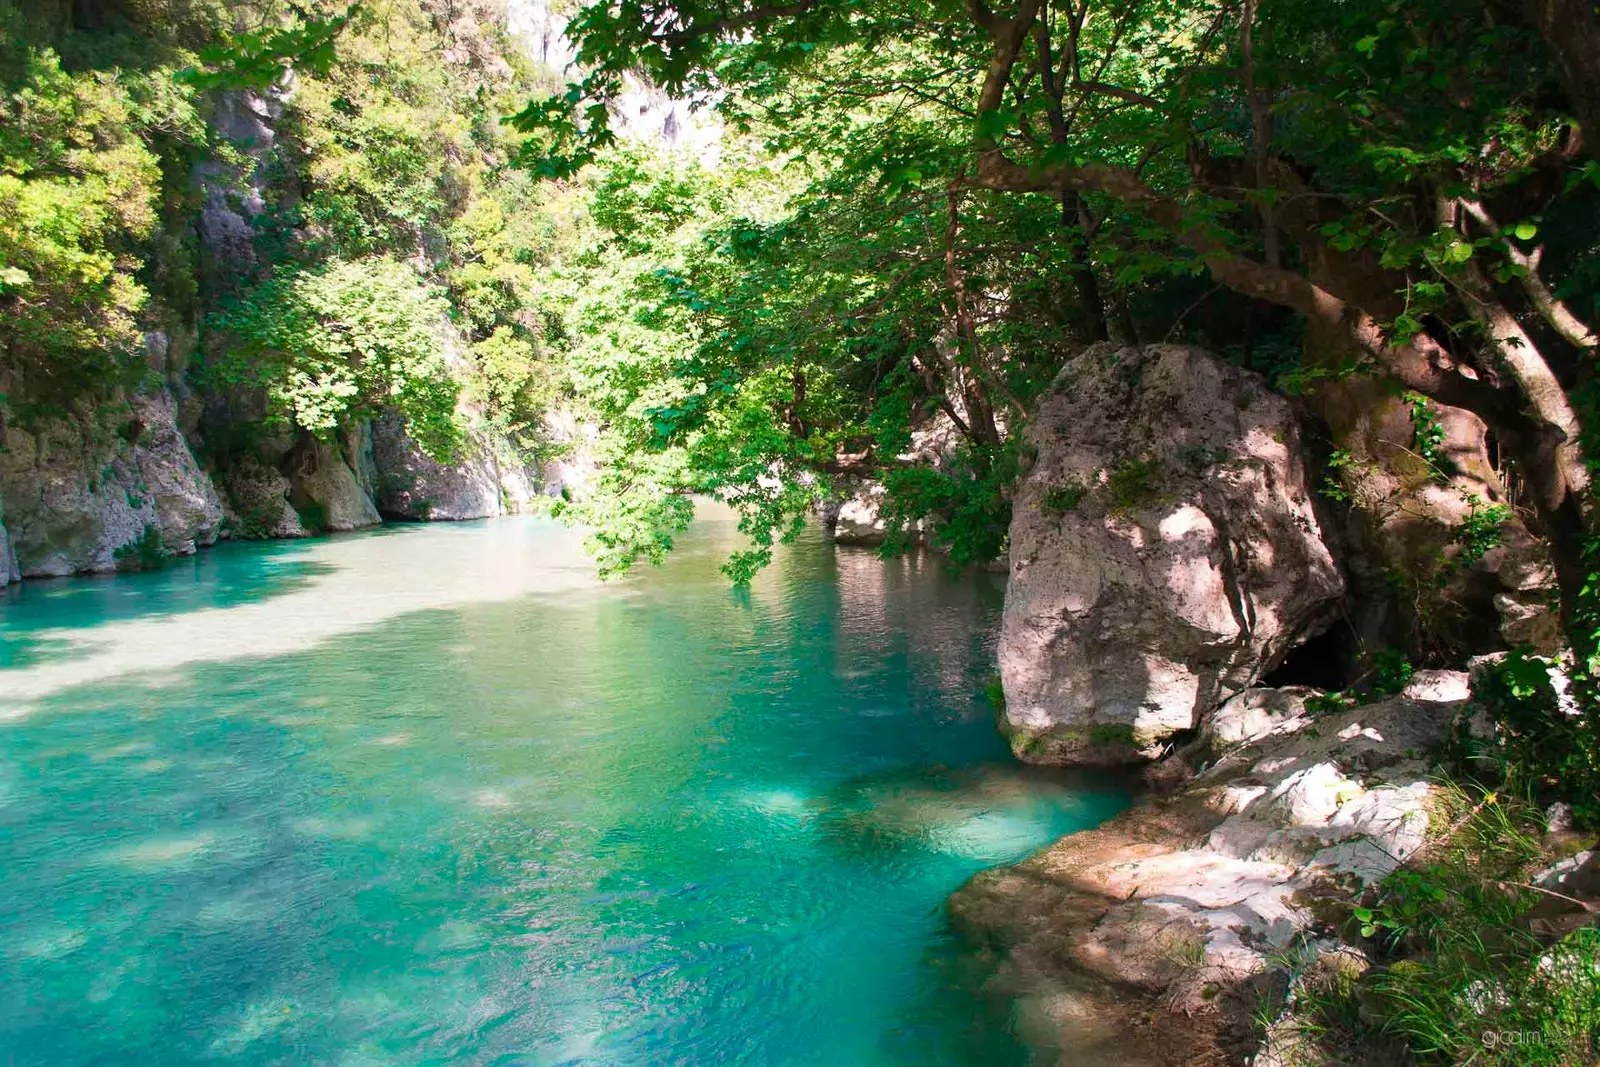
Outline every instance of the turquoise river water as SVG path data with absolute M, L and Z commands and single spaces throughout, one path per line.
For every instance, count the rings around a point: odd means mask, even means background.
M 1027 1062 L 1004 1004 L 987 996 L 943 918 L 943 899 L 977 869 L 1016 860 L 1064 833 L 1099 822 L 1127 802 L 1116 786 L 1027 771 L 1011 763 L 982 698 L 1002 590 L 998 576 L 951 578 L 931 559 L 891 560 L 802 539 L 743 592 L 716 573 L 735 536 L 725 519 L 700 520 L 666 569 L 597 584 L 573 534 L 541 519 L 404 527 L 301 543 L 225 544 L 157 574 L 33 583 L 0 594 L 0 1064 L 634 1064 L 998 1065 Z

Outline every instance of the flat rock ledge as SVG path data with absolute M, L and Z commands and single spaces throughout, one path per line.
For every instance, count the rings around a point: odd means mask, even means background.
M 1319 899 L 1347 900 L 1359 886 L 1381 880 L 1425 843 L 1429 823 L 1431 754 L 1445 739 L 1464 705 L 1465 677 L 1439 678 L 1377 703 L 1317 716 L 1306 709 L 1314 690 L 1246 690 L 1220 709 L 1205 741 L 1219 757 L 1177 792 L 1147 799 L 1102 826 L 1066 837 L 1022 863 L 975 875 L 947 904 L 953 924 L 993 958 L 995 993 L 1017 997 L 1021 1031 L 1045 1063 L 1156 1067 L 1243 1063 L 1261 1041 L 1251 1016 L 1269 981 L 1267 957 L 1315 925 Z

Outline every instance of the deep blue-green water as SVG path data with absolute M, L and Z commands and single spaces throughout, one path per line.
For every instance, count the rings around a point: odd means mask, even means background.
M 42 1064 L 1002 1064 L 1026 1062 L 1005 1002 L 992 999 L 943 921 L 943 899 L 973 872 L 1023 855 L 1120 809 L 1126 797 L 1113 785 L 1025 771 L 1010 762 L 982 697 L 1002 591 L 998 577 L 952 578 L 933 560 L 886 561 L 805 539 L 742 592 L 716 573 L 734 538 L 728 522 L 701 520 L 666 569 L 600 586 L 569 532 L 533 519 L 405 527 L 313 542 L 221 546 L 159 574 L 25 584 L 0 599 L 0 1065 Z

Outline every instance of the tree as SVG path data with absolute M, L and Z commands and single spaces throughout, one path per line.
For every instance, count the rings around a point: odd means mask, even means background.
M 1309 334 L 1404 388 L 1483 418 L 1526 482 L 1537 528 L 1551 544 L 1568 632 L 1586 657 L 1596 646 L 1584 603 L 1597 520 L 1589 489 L 1581 401 L 1595 338 L 1580 300 L 1594 291 L 1581 266 L 1586 249 L 1545 246 L 1538 218 L 1588 216 L 1582 231 L 1592 243 L 1595 170 L 1580 137 L 1590 66 L 1551 31 L 1551 20 L 1477 0 L 1439 0 L 1424 5 L 1368 0 L 1347 4 L 1226 2 L 1022 0 L 1004 11 L 978 0 L 964 4 L 805 0 L 772 6 L 721 3 L 590 5 L 572 22 L 589 75 L 564 96 L 530 106 L 521 121 L 542 134 L 547 171 L 571 171 L 607 139 L 605 106 L 628 71 L 638 70 L 673 91 L 712 94 L 736 120 L 809 84 L 836 87 L 838 68 L 877 72 L 887 56 L 929 57 L 916 79 L 881 81 L 885 99 L 911 97 L 965 126 L 959 159 L 939 158 L 926 170 L 882 146 L 852 163 L 947 185 L 958 228 L 966 199 L 986 190 L 1010 198 L 1050 197 L 1066 212 L 1056 239 L 1069 247 L 1096 246 L 1078 266 L 1133 282 L 1152 273 L 1199 273 L 1257 306 L 1277 307 L 1303 320 Z M 862 108 L 857 96 L 831 109 L 836 126 Z
M 412 268 L 384 257 L 354 262 L 336 261 L 314 269 L 285 268 L 213 316 L 211 325 L 221 340 L 209 370 L 217 385 L 253 385 L 266 390 L 271 411 L 297 428 L 324 437 L 391 404 L 405 418 L 408 432 L 429 455 L 443 462 L 452 458 L 462 436 L 454 414 L 460 386 L 445 359 L 442 336 L 447 308 L 437 290 L 425 285 Z

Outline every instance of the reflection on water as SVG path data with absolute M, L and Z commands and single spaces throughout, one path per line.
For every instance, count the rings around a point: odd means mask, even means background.
M 1008 1005 L 984 1000 L 944 931 L 938 905 L 973 870 L 1012 859 L 1120 807 L 1116 788 L 1011 767 L 980 697 L 1000 589 L 995 579 L 953 580 L 929 560 L 882 561 L 808 540 L 787 551 L 743 593 L 716 573 L 735 535 L 726 521 L 699 522 L 668 569 L 602 587 L 568 533 L 536 519 L 409 528 L 294 545 L 233 546 L 161 575 L 29 585 L 0 601 L 0 738 L 0 1063 L 1005 1064 L 1026 1059 L 1010 1033 Z

